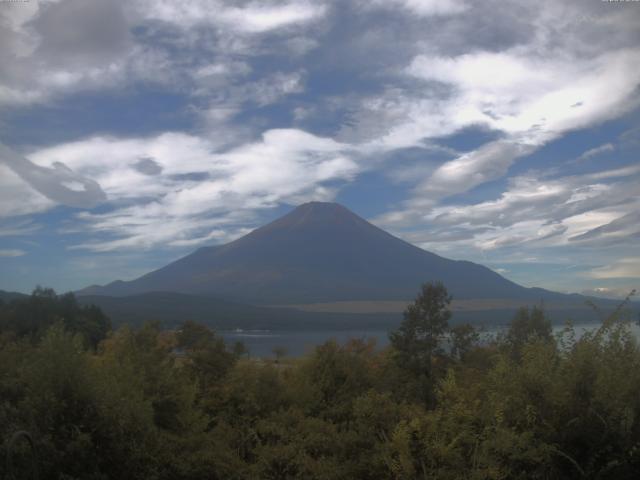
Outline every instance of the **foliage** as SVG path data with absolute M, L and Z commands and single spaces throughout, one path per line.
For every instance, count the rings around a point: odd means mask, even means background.
M 451 355 L 455 358 L 461 360 L 476 346 L 479 341 L 479 334 L 473 326 L 467 323 L 454 326 L 450 330 L 450 341 Z
M 427 404 L 433 400 L 432 396 L 433 376 L 433 355 L 441 352 L 441 343 L 449 327 L 448 322 L 452 314 L 448 307 L 452 299 L 441 282 L 422 284 L 421 292 L 412 304 L 408 306 L 404 313 L 404 319 L 398 330 L 390 333 L 389 338 L 394 350 L 396 360 L 401 368 L 406 370 L 421 384 L 417 387 Z
M 97 306 L 80 306 L 72 292 L 57 296 L 52 289 L 37 287 L 26 300 L 17 299 L 5 304 L 0 303 L 0 331 L 6 336 L 13 336 L 38 340 L 48 328 L 58 322 L 62 322 L 68 330 L 79 333 L 87 344 L 95 348 L 100 341 L 104 339 L 111 328 L 110 321 Z
M 125 326 L 102 337 L 98 343 L 87 341 L 87 327 L 60 314 L 64 305 L 82 321 L 86 310 L 45 290 L 26 300 L 27 305 L 4 304 L 0 333 L 0 436 L 6 440 L 15 431 L 26 430 L 34 437 L 41 478 L 62 479 L 413 479 L 417 478 L 468 479 L 632 479 L 640 475 L 640 351 L 630 325 L 618 311 L 592 331 L 579 336 L 569 324 L 556 343 L 541 309 L 519 310 L 505 336 L 480 345 L 476 331 L 468 325 L 451 327 L 448 353 L 441 343 L 446 332 L 448 296 L 443 287 L 430 285 L 410 308 L 392 346 L 379 350 L 374 343 L 355 339 L 343 345 L 330 340 L 303 358 L 248 359 L 243 348 L 225 345 L 222 339 L 205 326 L 186 321 L 178 331 L 164 331 L 155 323 L 134 330 Z M 18 444 L 9 453 L 16 458 L 14 478 L 29 478 L 29 450 Z M 426 404 L 422 387 L 428 387 L 433 397 Z M 0 457 L 5 458 L 8 443 L 0 443 Z
M 516 313 L 510 324 L 506 337 L 506 344 L 510 349 L 512 354 L 516 356 L 520 355 L 524 346 L 531 341 L 536 339 L 548 342 L 552 342 L 552 328 L 551 323 L 546 316 L 542 307 L 534 306 L 533 308 L 525 307 L 521 307 Z

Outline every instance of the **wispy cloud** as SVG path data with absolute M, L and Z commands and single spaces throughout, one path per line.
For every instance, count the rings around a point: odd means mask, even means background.
M 627 258 L 623 258 L 616 261 L 609 265 L 597 268 L 590 272 L 590 277 L 598 279 L 629 278 L 640 278 L 640 257 L 629 257 Z
M 363 8 L 396 9 L 400 8 L 405 9 L 408 13 L 424 17 L 454 15 L 466 11 L 468 7 L 466 2 L 453 0 L 371 0 L 362 2 Z
M 322 3 L 310 2 L 302 0 L 283 2 L 250 2 L 243 6 L 236 6 L 226 2 L 195 0 L 188 3 L 180 3 L 164 0 L 142 0 L 134 3 L 133 7 L 139 16 L 149 19 L 158 20 L 177 25 L 183 28 L 191 28 L 205 24 L 216 26 L 236 32 L 251 34 L 258 34 L 292 26 L 302 26 L 307 23 L 322 17 L 326 12 L 326 8 Z
M 59 204 L 84 208 L 90 208 L 105 200 L 106 196 L 97 182 L 87 177 L 78 174 L 71 170 L 63 163 L 57 161 L 53 162 L 51 167 L 42 167 L 19 155 L 9 148 L 0 143 L 0 160 L 34 189 L 49 199 Z
M 607 246 L 622 243 L 631 243 L 640 241 L 640 213 L 636 210 L 616 218 L 610 222 L 589 230 L 584 233 L 570 237 L 569 241 L 579 242 L 593 246 Z
M 88 230 L 111 239 L 85 243 L 80 247 L 100 251 L 124 248 L 151 248 L 158 245 L 183 246 L 213 240 L 223 241 L 245 231 L 238 222 L 253 218 L 250 212 L 272 207 L 281 202 L 295 203 L 318 198 L 331 199 L 335 193 L 334 182 L 349 182 L 358 172 L 359 166 L 350 156 L 350 147 L 330 139 L 291 129 L 265 131 L 261 140 L 217 154 L 215 143 L 193 136 L 181 134 L 165 134 L 152 138 L 122 140 L 98 137 L 35 152 L 31 157 L 39 164 L 48 164 L 55 159 L 63 159 L 66 164 L 97 179 L 104 190 L 112 207 L 108 213 L 83 213 L 77 216 Z M 151 182 L 148 173 L 140 171 L 140 157 L 153 164 L 155 174 Z
M 586 160 L 600 155 L 606 153 L 612 152 L 616 149 L 612 143 L 607 143 L 588 150 L 583 153 L 577 160 Z
M 426 248 L 440 250 L 464 250 L 469 254 L 469 249 L 481 251 L 498 250 L 508 247 L 524 248 L 532 245 L 549 248 L 573 245 L 582 249 L 615 245 L 631 248 L 636 245 L 639 237 L 637 216 L 640 179 L 640 171 L 634 166 L 590 174 L 548 177 L 540 172 L 514 177 L 510 180 L 507 188 L 497 199 L 467 204 L 449 204 L 430 207 L 426 214 L 420 215 L 411 210 L 383 215 L 374 220 L 380 225 L 389 227 Z
M 26 253 L 25 251 L 18 249 L 0 249 L 0 257 L 19 257 L 25 255 Z
M 42 228 L 41 225 L 33 222 L 29 219 L 12 220 L 6 219 L 0 227 L 0 237 L 19 236 L 27 236 L 33 234 Z

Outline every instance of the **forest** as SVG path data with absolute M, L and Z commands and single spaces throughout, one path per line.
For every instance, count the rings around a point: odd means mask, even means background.
M 109 319 L 96 307 L 80 306 L 72 294 L 58 295 L 53 290 L 37 288 L 30 297 L 0 304 L 0 478 L 83 479 L 373 479 L 640 479 L 640 351 L 623 304 L 588 333 L 578 335 L 570 323 L 556 336 L 541 306 L 519 309 L 504 334 L 482 339 L 472 325 L 452 325 L 447 288 L 437 283 L 424 285 L 396 331 L 390 332 L 390 346 L 378 349 L 372 341 L 356 339 L 342 345 L 330 340 L 302 358 L 253 358 L 241 344 L 228 345 L 207 326 L 185 320 L 177 330 L 166 330 L 158 323 L 113 329 Z

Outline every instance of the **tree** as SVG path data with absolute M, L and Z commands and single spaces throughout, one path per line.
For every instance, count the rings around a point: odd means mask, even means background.
M 37 286 L 31 296 L 14 300 L 0 309 L 0 331 L 11 332 L 16 336 L 29 338 L 33 341 L 37 341 L 50 327 L 59 322 L 63 323 L 66 330 L 81 334 L 84 340 L 91 348 L 95 349 L 101 341 L 105 339 L 111 328 L 111 322 L 98 306 L 90 305 L 80 305 L 72 292 L 57 296 L 54 290 Z
M 282 358 L 286 356 L 287 352 L 287 351 L 286 347 L 280 346 L 275 346 L 272 351 L 275 356 L 275 363 L 279 363 Z
M 519 356 L 523 346 L 527 343 L 535 339 L 545 341 L 549 341 L 553 340 L 551 323 L 546 316 L 542 307 L 533 306 L 533 308 L 525 307 L 521 307 L 516 313 L 510 324 L 506 337 L 506 341 L 512 352 L 516 357 Z
M 452 356 L 462 360 L 466 353 L 470 351 L 478 341 L 479 337 L 478 333 L 472 325 L 465 323 L 456 326 L 452 328 L 450 334 L 451 352 Z
M 414 303 L 408 306 L 404 313 L 404 319 L 399 329 L 389 334 L 391 344 L 396 353 L 396 357 L 400 365 L 419 377 L 424 377 L 430 385 L 433 375 L 433 355 L 439 351 L 440 343 L 448 328 L 448 322 L 451 316 L 449 306 L 452 298 L 441 282 L 425 283 Z
M 177 333 L 177 347 L 188 351 L 190 350 L 197 349 L 210 343 L 215 339 L 215 333 L 206 326 L 187 319 L 181 326 Z
M 185 321 L 177 333 L 177 347 L 185 351 L 186 368 L 196 380 L 201 390 L 201 394 L 205 396 L 212 389 L 218 388 L 221 380 L 235 364 L 238 358 L 235 353 L 228 351 L 223 338 L 218 336 L 206 326 L 192 321 Z
M 248 357 L 250 352 L 244 343 L 245 342 L 239 341 L 235 341 L 233 347 L 233 353 L 238 359 L 244 356 Z

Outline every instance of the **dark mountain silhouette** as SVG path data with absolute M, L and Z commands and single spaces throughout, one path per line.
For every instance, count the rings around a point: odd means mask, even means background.
M 78 295 L 126 296 L 159 291 L 205 296 L 209 295 L 224 299 L 259 304 L 285 304 L 358 300 L 406 300 L 414 298 L 421 284 L 431 280 L 441 280 L 456 299 L 514 299 L 526 301 L 565 300 L 574 297 L 535 288 L 526 288 L 508 280 L 486 267 L 467 261 L 454 261 L 426 251 L 397 238 L 361 218 L 339 204 L 312 202 L 298 207 L 288 214 L 228 244 L 203 248 L 164 267 L 131 281 L 117 281 L 102 287 L 95 286 L 79 291 Z
M 7 303 L 14 300 L 23 299 L 28 297 L 27 295 L 20 293 L 16 292 L 12 292 L 0 290 L 0 301 L 7 302 Z

